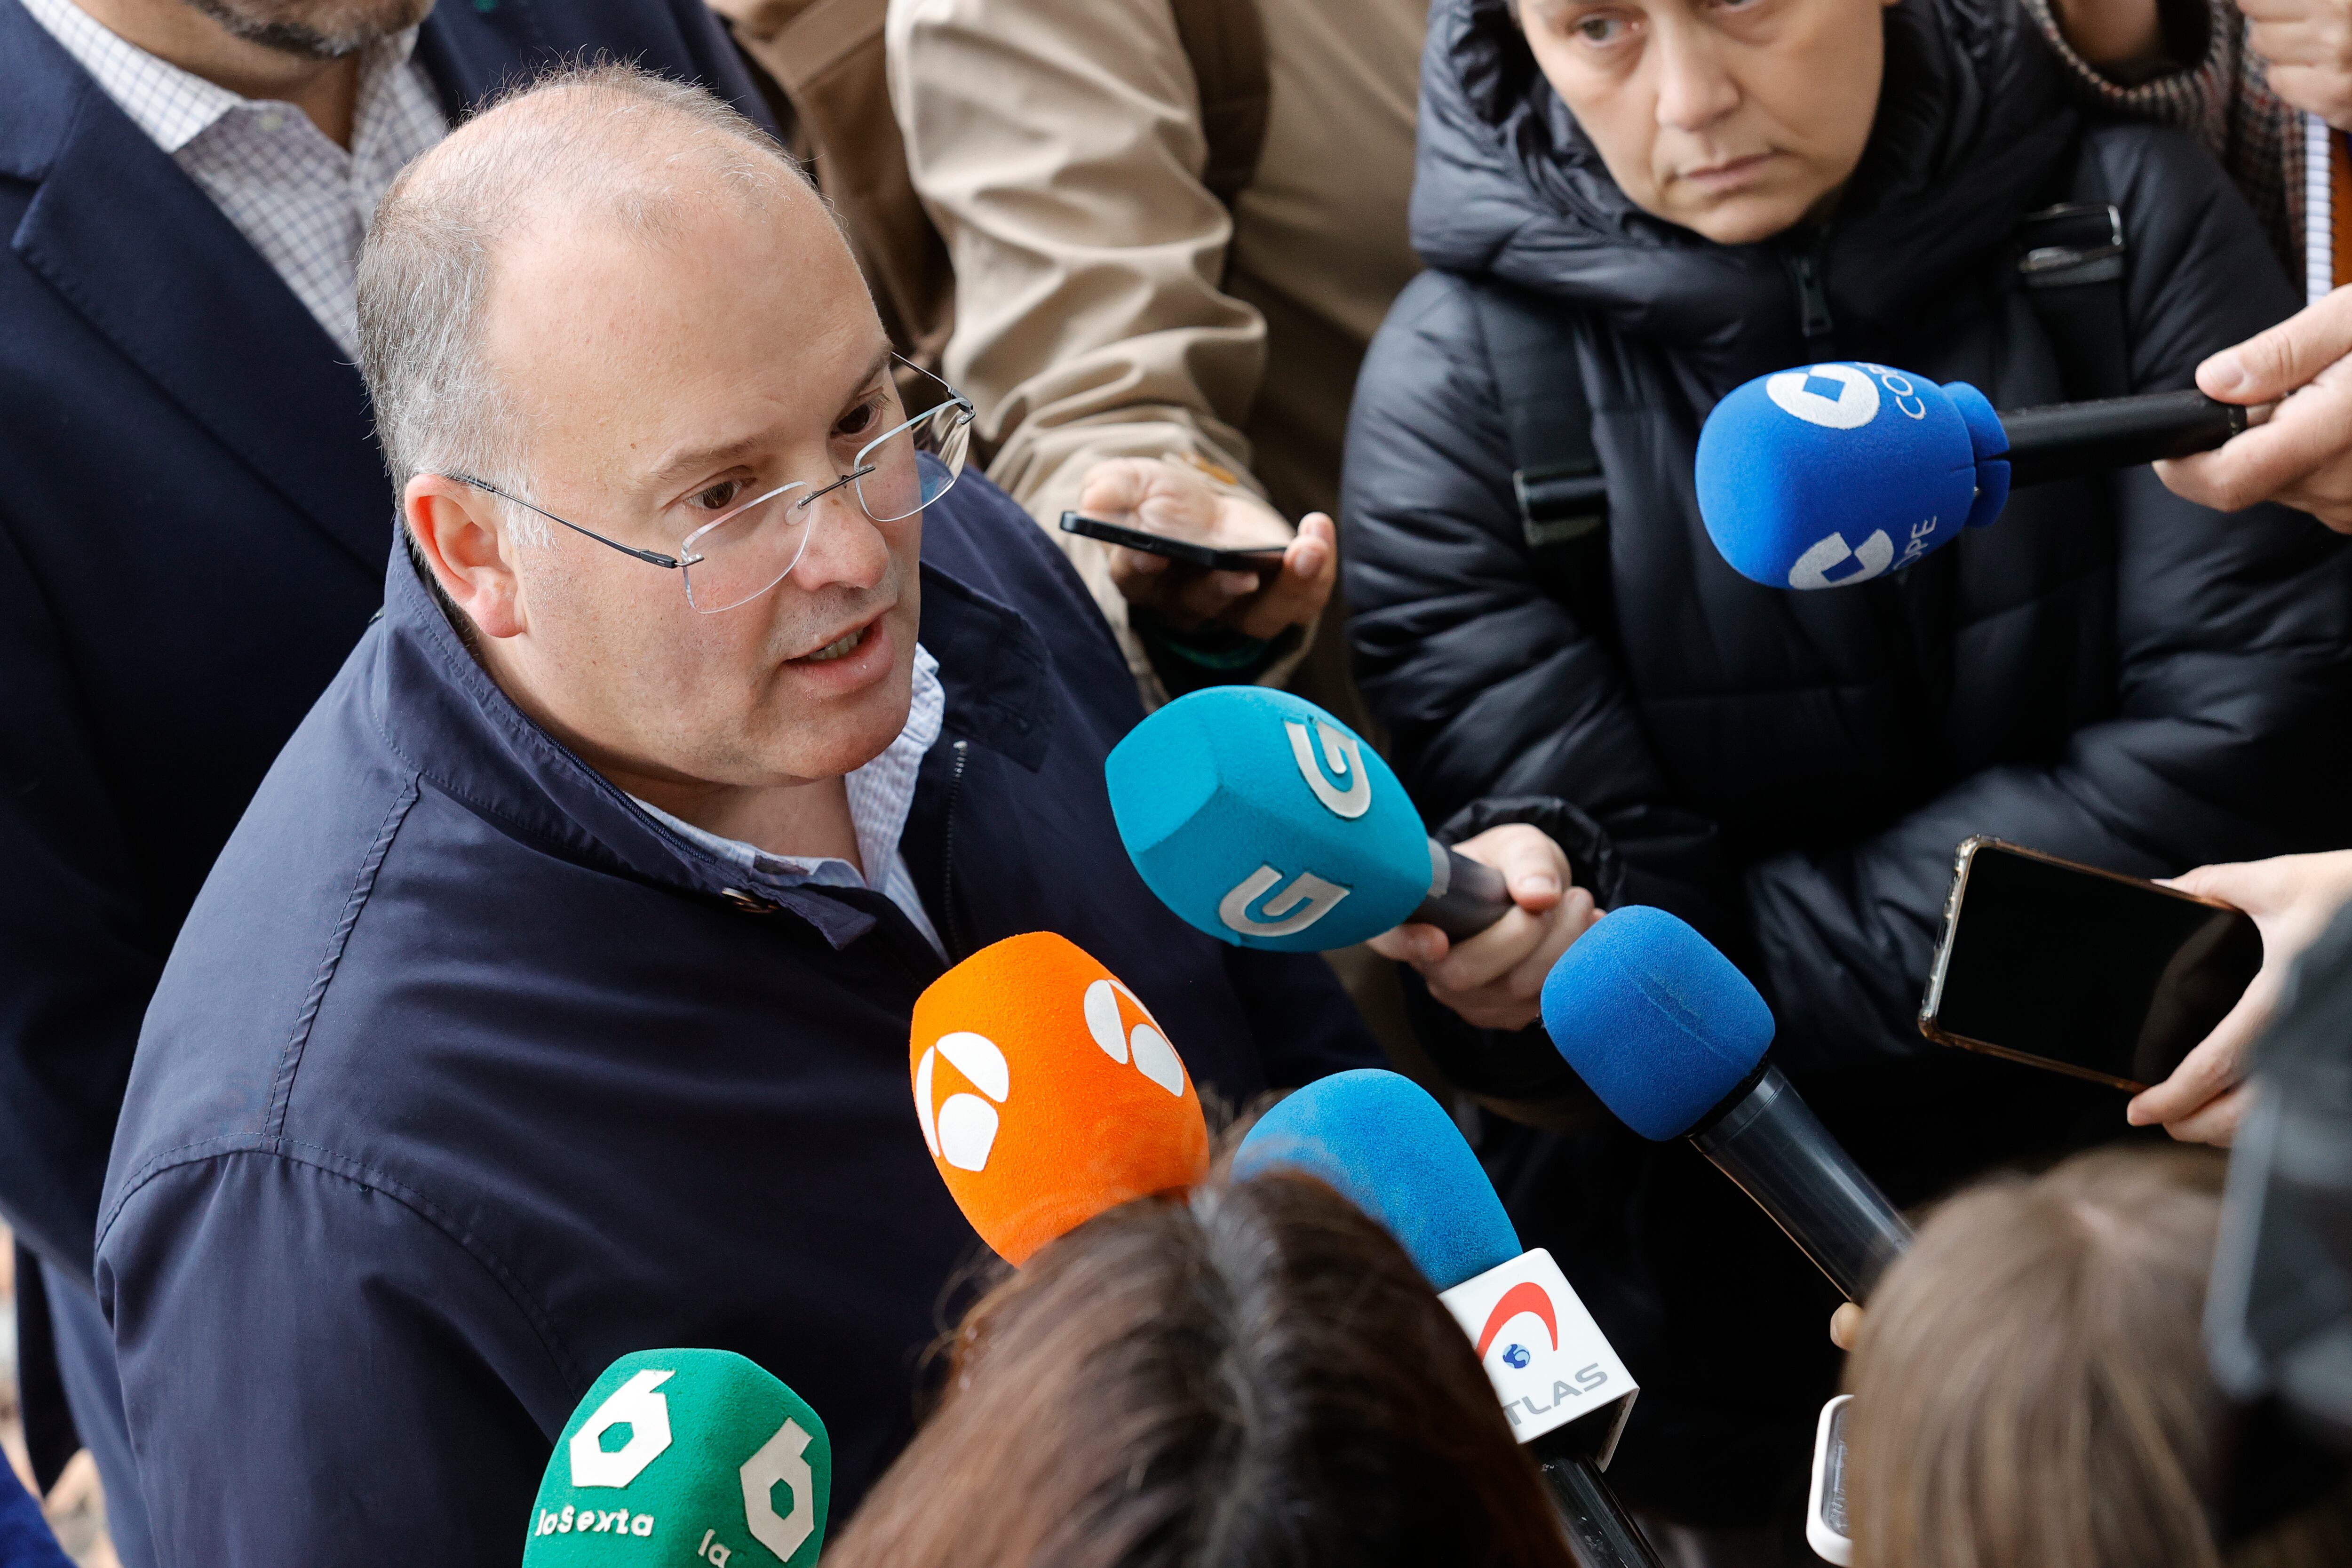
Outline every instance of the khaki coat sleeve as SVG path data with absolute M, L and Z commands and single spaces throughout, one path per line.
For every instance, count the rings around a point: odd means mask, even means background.
M 1222 290 L 1232 216 L 1201 182 L 1206 157 L 1195 82 L 1166 0 L 890 0 L 887 32 L 891 96 L 917 187 L 949 245 L 956 275 L 956 321 L 943 372 L 976 403 L 990 472 L 1070 553 L 1125 641 L 1125 605 L 1108 581 L 1105 547 L 1057 529 L 1087 469 L 1102 458 L 1187 454 L 1234 473 L 1249 488 L 1250 447 L 1241 433 L 1265 368 L 1265 324 L 1257 310 Z

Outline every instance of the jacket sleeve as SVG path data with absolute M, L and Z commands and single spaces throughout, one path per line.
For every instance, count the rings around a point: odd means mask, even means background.
M 0 1209 L 29 1244 L 74 1277 L 87 1280 L 109 1150 L 146 1001 L 161 972 L 165 939 L 156 935 L 135 862 L 77 703 L 73 673 L 42 595 L 4 525 L 0 527 Z
M 2192 132 L 2229 171 L 2292 270 L 2300 272 L 2299 203 L 2302 160 L 2300 116 L 2270 90 L 2263 63 L 2247 46 L 2247 23 L 2231 0 L 2158 0 L 2169 58 L 2152 73 L 2124 74 L 2089 62 L 2069 42 L 2050 0 L 2024 0 L 2025 9 L 2063 64 L 2077 101 L 2096 111 L 2172 126 Z
M 300 1158 L 271 1152 L 255 1137 L 132 1182 L 100 1246 L 98 1285 L 116 1334 L 128 1417 L 160 1558 L 169 1563 L 299 1568 L 331 1563 L 404 1562 L 504 1568 L 516 1561 L 551 1437 L 509 1391 L 586 1386 L 560 1365 L 519 1295 L 451 1228 L 391 1184 L 320 1151 Z
M 1342 501 L 1345 583 L 1359 683 L 1391 735 L 1390 756 L 1428 821 L 1440 822 L 1486 796 L 1558 797 L 1588 813 L 1624 860 L 1624 900 L 1665 906 L 1704 926 L 1711 923 L 1721 875 L 1712 824 L 1665 805 L 1666 789 L 1606 643 L 1544 587 L 1522 533 L 1510 480 L 1514 464 L 1468 284 L 1433 271 L 1410 284 L 1373 341 L 1351 409 Z
M 1108 580 L 1107 547 L 1058 531 L 1087 469 L 1102 458 L 1184 453 L 1245 476 L 1252 453 L 1239 429 L 1265 373 L 1266 328 L 1257 310 L 1220 289 L 1232 218 L 1201 178 L 1208 157 L 1194 81 L 1167 0 L 1102 0 L 1075 5 L 1046 0 L 891 0 L 887 26 L 890 89 L 917 188 L 949 245 L 956 277 L 955 322 L 943 373 L 975 400 L 993 477 L 1071 553 L 1114 627 L 1125 627 L 1125 604 Z
M 1958 842 L 1980 832 L 2131 875 L 2170 876 L 2201 863 L 2342 846 L 2347 831 L 2341 799 L 2352 711 L 2352 552 L 2306 516 L 2271 505 L 2223 516 L 2173 497 L 2144 466 L 2114 478 L 2116 709 L 2108 718 L 2076 731 L 2054 762 L 1996 768 L 1972 776 L 1887 829 L 1843 848 L 1780 855 L 1754 868 L 1747 878 L 1755 926 L 1780 1017 L 1808 1019 L 1811 1036 L 1783 1041 L 1791 1056 L 1824 1062 L 1919 1047 L 1915 1017 Z M 2284 318 L 2297 304 L 2240 199 L 2208 160 L 2175 132 L 2118 127 L 2094 134 L 2093 148 L 2131 228 L 2127 300 L 2136 390 L 2185 387 L 2200 358 Z

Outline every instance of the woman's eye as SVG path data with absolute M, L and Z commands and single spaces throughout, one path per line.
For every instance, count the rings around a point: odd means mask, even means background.
M 1580 19 L 1573 25 L 1577 36 L 1589 44 L 1606 45 L 1618 39 L 1625 30 L 1622 18 L 1601 16 L 1591 16 Z
M 689 500 L 690 504 L 699 509 L 713 511 L 722 510 L 742 495 L 745 487 L 743 481 L 732 478 L 718 481 L 695 493 Z
M 844 416 L 836 425 L 835 435 L 845 438 L 854 438 L 869 433 L 878 427 L 881 416 L 880 405 L 877 399 L 860 405 Z

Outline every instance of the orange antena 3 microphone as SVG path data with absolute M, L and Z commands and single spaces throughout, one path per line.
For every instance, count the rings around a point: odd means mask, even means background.
M 1101 1212 L 1135 1198 L 1193 1184 L 1208 1173 L 1209 1137 L 1197 1093 L 1175 1048 L 1144 1004 L 1100 963 L 1058 934 L 1037 932 L 1008 938 L 971 956 L 931 984 L 916 1004 L 910 1036 L 910 1069 L 917 1118 L 935 1164 L 957 1204 L 983 1240 L 1016 1267 L 1039 1247 Z

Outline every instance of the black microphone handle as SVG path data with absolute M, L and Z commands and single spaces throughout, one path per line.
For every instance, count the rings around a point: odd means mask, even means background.
M 1776 1067 L 1768 1065 L 1748 1088 L 1734 1094 L 1689 1136 L 1694 1143 L 1766 1211 L 1849 1300 L 1861 1302 L 1881 1268 L 1910 1246 L 1914 1232 L 1900 1213 L 1828 1132 Z
M 1566 1524 L 1572 1555 L 1580 1568 L 1664 1568 L 1663 1561 L 1604 1480 L 1593 1460 L 1582 1455 L 1561 1453 L 1540 1456 L 1539 1468 L 1549 1490 Z
M 1999 417 L 2008 440 L 2012 488 L 2105 472 L 2213 449 L 2248 427 L 2248 409 L 2218 402 L 2193 389 L 2001 412 Z
M 1513 906 L 1504 876 L 1496 870 L 1430 840 L 1432 864 L 1430 894 L 1408 919 L 1412 922 L 1434 925 L 1454 941 L 1478 935 L 1499 921 Z

